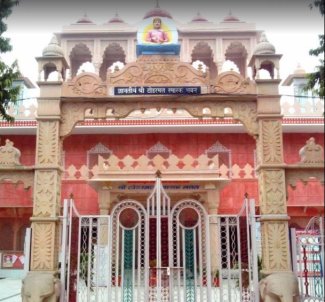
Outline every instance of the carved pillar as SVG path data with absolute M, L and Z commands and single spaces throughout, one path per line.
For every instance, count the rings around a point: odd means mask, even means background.
M 99 193 L 99 209 L 100 215 L 109 215 L 110 210 L 111 206 L 111 195 L 110 190 L 106 189 L 100 189 L 98 193 Z M 100 223 L 101 227 L 100 238 L 99 237 L 100 244 L 106 245 L 108 242 L 108 230 L 107 219 L 101 219 Z
M 280 97 L 278 94 L 278 88 L 279 80 L 256 80 L 258 90 L 258 94 L 266 96 L 259 96 L 258 101 L 258 117 L 259 135 L 257 141 L 258 165 L 258 172 L 261 222 L 262 240 L 262 260 L 263 274 L 270 274 L 276 272 L 286 272 L 291 271 L 289 242 L 288 233 L 288 221 L 286 201 L 285 172 L 283 158 L 283 151 L 282 130 L 280 110 Z
M 216 271 L 217 268 L 218 270 L 218 262 L 220 250 L 217 247 L 219 246 L 218 237 L 219 236 L 217 223 L 217 219 L 215 218 L 210 218 L 210 235 L 211 259 L 211 271 Z M 205 187 L 207 191 L 206 192 L 206 197 L 208 209 L 208 214 L 211 215 L 217 215 L 218 213 L 219 204 L 220 200 L 220 195 L 219 191 L 216 186 L 217 185 L 206 185 Z
M 25 294 L 34 290 L 29 288 L 29 284 L 35 284 L 30 280 L 38 279 L 41 287 L 45 274 L 54 281 L 54 276 L 58 269 L 59 235 L 59 221 L 61 181 L 61 146 L 59 134 L 60 120 L 60 102 L 61 86 L 62 82 L 39 82 L 41 93 L 38 103 L 38 107 L 37 118 L 38 122 L 37 135 L 36 158 L 34 185 L 33 215 L 31 219 L 32 223 L 31 271 L 24 280 L 25 285 L 23 287 Z

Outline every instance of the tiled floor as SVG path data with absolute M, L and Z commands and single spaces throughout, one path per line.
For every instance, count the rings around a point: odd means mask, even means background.
M 0 279 L 0 301 L 3 302 L 20 302 L 22 301 L 20 293 L 21 291 L 21 281 L 20 279 L 2 278 L 4 279 Z

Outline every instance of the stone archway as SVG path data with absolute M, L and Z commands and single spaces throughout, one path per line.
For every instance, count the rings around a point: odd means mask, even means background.
M 272 80 L 253 83 L 237 74 L 226 73 L 221 76 L 211 85 L 210 78 L 198 71 L 188 64 L 180 62 L 176 58 L 159 56 L 144 56 L 134 63 L 129 64 L 122 70 L 115 72 L 105 84 L 97 77 L 89 75 L 81 75 L 70 83 L 40 83 L 42 95 L 38 111 L 37 160 L 35 171 L 35 187 L 34 208 L 32 220 L 33 235 L 32 246 L 31 273 L 27 278 L 41 278 L 42 274 L 52 275 L 57 269 L 58 261 L 59 219 L 61 171 L 60 164 L 62 142 L 65 136 L 69 135 L 76 123 L 84 120 L 86 111 L 92 112 L 92 118 L 98 119 L 105 118 L 109 108 L 114 117 L 120 119 L 126 117 L 135 110 L 142 110 L 154 107 L 173 109 L 186 109 L 193 117 L 200 118 L 207 116 L 213 118 L 224 118 L 226 108 L 231 108 L 233 117 L 243 123 L 248 133 L 256 138 L 257 146 L 263 247 L 263 273 L 268 274 L 275 272 L 291 272 L 287 229 L 288 219 L 286 209 L 281 120 L 278 90 L 279 80 Z M 117 85 L 128 86 L 142 86 L 149 83 L 153 85 L 198 85 L 207 88 L 204 94 L 193 96 L 149 96 L 155 98 L 155 102 L 148 102 L 147 96 L 115 98 L 106 94 L 108 89 Z M 256 95 L 256 91 L 268 91 L 270 95 Z M 225 94 L 215 94 L 222 90 Z M 270 107 L 270 102 L 276 105 Z M 79 81 L 83 77 L 83 81 Z

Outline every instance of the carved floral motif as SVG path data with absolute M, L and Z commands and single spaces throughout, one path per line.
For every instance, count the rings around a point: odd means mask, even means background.
M 32 227 L 33 231 L 33 240 L 32 247 L 33 245 L 32 253 L 31 270 L 53 270 L 53 264 L 54 242 L 53 238 L 55 235 L 55 223 L 43 223 L 37 222 L 39 223 L 33 223 Z
M 283 170 L 275 170 L 271 171 L 267 170 L 261 172 L 261 182 L 263 183 L 262 190 L 261 209 L 263 213 L 273 214 L 286 213 L 285 190 L 285 179 Z
M 40 122 L 38 129 L 38 148 L 37 159 L 39 164 L 58 164 L 58 122 L 54 121 L 48 121 L 46 122 Z
M 265 119 L 262 123 L 262 137 L 263 159 L 264 159 L 263 163 L 283 163 L 282 148 L 282 133 L 281 122 L 277 120 L 265 121 Z
M 262 223 L 262 238 L 264 238 L 266 244 L 263 250 L 268 251 L 268 257 L 263 258 L 265 270 L 279 271 L 283 271 L 290 270 L 289 256 L 288 239 L 288 233 L 287 224 L 282 222 L 281 223 L 275 222 L 268 222 L 266 223 Z
M 35 185 L 36 183 L 35 192 L 36 192 L 34 200 L 34 216 L 48 217 L 57 214 L 52 212 L 56 204 L 56 192 L 60 192 L 57 187 L 57 171 L 36 171 L 36 180 Z

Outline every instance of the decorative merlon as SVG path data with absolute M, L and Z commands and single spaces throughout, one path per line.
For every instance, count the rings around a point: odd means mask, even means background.
M 8 139 L 6 139 L 5 145 L 0 147 L 0 168 L 8 168 L 21 167 L 20 158 L 21 154 L 20 150 L 14 147 L 14 143 L 12 142 Z
M 315 139 L 312 137 L 306 141 L 306 145 L 300 149 L 299 154 L 301 159 L 300 163 L 303 164 L 324 164 L 324 154 L 323 147 L 320 145 L 315 143 Z
M 306 145 L 302 147 L 299 151 L 300 158 L 300 162 L 295 164 L 287 165 L 285 169 L 286 177 L 286 184 L 292 186 L 290 187 L 295 188 L 298 181 L 300 181 L 305 184 L 312 179 L 317 179 L 320 183 L 324 185 L 324 154 L 323 147 L 320 145 L 315 143 L 315 139 L 312 137 L 306 141 Z
M 23 182 L 26 189 L 32 187 L 33 183 L 34 176 L 33 175 L 34 171 L 34 167 L 26 167 L 20 164 L 20 158 L 21 154 L 20 150 L 14 147 L 14 143 L 7 138 L 5 145 L 0 147 L 0 182 L 9 181 L 16 184 L 16 183 Z

